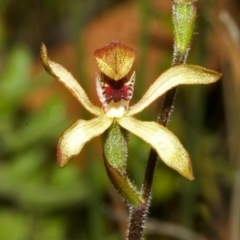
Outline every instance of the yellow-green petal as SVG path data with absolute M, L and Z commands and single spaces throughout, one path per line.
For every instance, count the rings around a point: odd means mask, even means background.
M 48 73 L 54 77 L 59 81 L 64 84 L 64 86 L 68 88 L 69 90 L 76 98 L 88 111 L 97 116 L 101 114 L 101 109 L 93 105 L 91 101 L 89 99 L 85 92 L 80 85 L 77 80 L 73 77 L 71 73 L 66 70 L 63 66 L 52 61 L 48 58 L 46 46 L 42 43 L 41 48 L 41 59 L 43 63 L 44 67 Z
M 98 117 L 91 120 L 86 121 L 84 120 L 80 120 L 76 121 L 73 125 L 64 132 L 60 139 L 58 143 L 57 150 L 58 165 L 61 167 L 65 166 L 72 157 L 80 153 L 81 150 L 85 144 L 93 138 L 100 135 L 109 128 L 113 121 L 113 120 L 102 115 Z
M 155 149 L 161 159 L 164 163 L 178 172 L 185 177 L 191 180 L 193 179 L 193 176 L 191 162 L 188 154 L 176 136 L 160 124 L 153 122 L 146 122 L 140 121 L 132 117 L 122 117 L 117 120 L 120 125 L 127 130 L 140 138 L 147 143 L 151 145 L 151 147 Z
M 179 65 L 171 68 L 160 75 L 157 79 L 150 87 L 144 95 L 139 102 L 129 108 L 129 110 L 126 115 L 130 116 L 140 112 L 158 98 L 172 88 L 179 85 L 188 84 L 207 84 L 212 83 L 220 79 L 222 75 L 221 73 L 207 69 L 194 65 Z

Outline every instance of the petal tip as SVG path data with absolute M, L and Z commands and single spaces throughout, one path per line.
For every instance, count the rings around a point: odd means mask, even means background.
M 42 62 L 45 62 L 45 60 L 47 57 L 47 49 L 45 44 L 43 43 L 41 43 L 40 51 L 40 55 Z
M 60 143 L 58 143 L 57 148 L 57 160 L 58 166 L 62 168 L 63 167 L 67 164 L 70 159 L 70 158 L 67 157 L 66 154 L 63 153 L 61 149 Z
M 182 157 L 178 156 L 177 159 L 174 160 L 168 163 L 167 164 L 167 165 L 175 170 L 181 175 L 187 179 L 190 180 L 194 180 L 194 177 L 192 168 L 191 161 L 188 155 L 189 154 L 184 154 L 186 155 L 181 155 L 185 157 Z
M 185 154 L 179 154 L 182 156 L 178 156 L 178 160 L 177 162 L 181 164 L 177 164 L 173 162 L 174 165 L 172 167 L 181 174 L 181 175 L 189 180 L 194 180 L 194 178 L 192 166 L 190 158 L 187 152 L 183 149 L 181 149 L 185 151 Z
M 189 180 L 192 180 L 190 181 L 194 180 L 194 175 L 193 174 L 192 167 L 188 168 L 184 173 L 181 173 L 183 176 Z
M 40 57 L 43 65 L 45 69 L 48 73 L 52 74 L 51 67 L 50 69 L 48 55 L 46 45 L 43 43 L 41 43 L 40 52 Z

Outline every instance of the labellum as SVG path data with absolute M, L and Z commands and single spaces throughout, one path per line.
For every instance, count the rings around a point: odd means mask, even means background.
M 113 41 L 108 45 L 100 49 L 95 51 L 95 58 L 98 66 L 101 72 L 101 75 L 97 74 L 96 77 L 96 83 L 97 93 L 102 104 L 103 108 L 103 112 L 110 117 L 121 117 L 128 108 L 129 102 L 132 98 L 133 94 L 135 79 L 135 74 L 134 72 L 129 80 L 128 74 L 133 64 L 135 57 L 136 51 L 118 42 Z

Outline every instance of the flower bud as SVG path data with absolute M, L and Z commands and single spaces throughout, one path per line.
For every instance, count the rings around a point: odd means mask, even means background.
M 196 18 L 197 12 L 196 0 L 174 0 L 173 3 L 173 7 L 172 11 L 174 28 L 174 58 L 175 64 L 178 64 L 178 62 L 184 62 L 186 58 L 190 45 L 195 25 Z

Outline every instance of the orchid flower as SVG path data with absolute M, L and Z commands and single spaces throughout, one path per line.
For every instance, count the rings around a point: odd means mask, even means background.
M 117 41 L 113 41 L 108 45 L 95 51 L 95 56 L 96 62 L 101 73 L 96 73 L 96 88 L 99 99 L 103 107 L 97 107 L 91 102 L 83 89 L 74 77 L 62 66 L 52 61 L 48 58 L 46 46 L 42 43 L 41 50 L 41 58 L 46 71 L 64 85 L 89 112 L 97 117 L 90 120 L 78 120 L 64 132 L 59 141 L 57 147 L 58 163 L 60 167 L 65 166 L 71 158 L 80 153 L 84 145 L 93 138 L 98 136 L 105 132 L 112 124 L 117 122 L 120 126 L 140 138 L 151 146 L 157 153 L 160 159 L 166 164 L 177 171 L 188 179 L 193 179 L 192 169 L 190 159 L 188 154 L 176 136 L 166 128 L 156 122 L 148 121 L 140 121 L 132 116 L 142 111 L 158 98 L 172 88 L 184 84 L 207 84 L 215 82 L 220 78 L 221 74 L 195 65 L 181 65 L 173 67 L 162 73 L 149 88 L 137 104 L 128 106 L 133 94 L 135 79 L 135 71 L 129 79 L 128 75 L 132 67 L 135 58 L 136 52 L 132 49 Z

